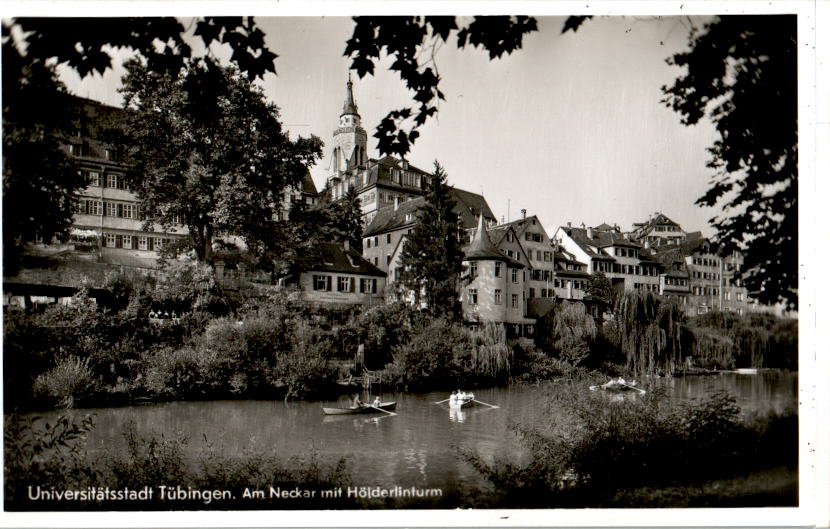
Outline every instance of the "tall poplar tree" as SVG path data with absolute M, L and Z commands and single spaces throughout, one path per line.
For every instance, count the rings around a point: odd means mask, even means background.
M 415 293 L 416 304 L 426 303 L 427 309 L 433 316 L 445 316 L 457 320 L 460 316 L 460 304 L 458 292 L 458 282 L 462 268 L 463 252 L 458 236 L 458 217 L 454 210 L 455 202 L 450 193 L 451 188 L 447 183 L 447 174 L 436 160 L 433 177 L 424 202 L 418 213 L 418 219 L 413 230 L 407 237 L 402 253 L 402 281 L 405 287 Z

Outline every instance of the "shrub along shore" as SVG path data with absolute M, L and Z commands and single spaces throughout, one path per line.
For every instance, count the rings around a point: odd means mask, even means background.
M 207 273 L 191 271 L 155 281 L 111 277 L 109 304 L 96 305 L 81 291 L 69 306 L 52 306 L 41 312 L 4 314 L 6 504 L 9 509 L 145 509 L 284 508 L 270 503 L 253 506 L 242 497 L 244 487 L 333 488 L 349 482 L 350 471 L 345 461 L 299 460 L 250 451 L 232 456 L 206 449 L 195 463 L 182 456 L 189 440 L 125 431 L 128 451 L 92 458 L 84 446 L 93 422 L 74 422 L 61 414 L 54 424 L 36 426 L 15 413 L 27 410 L 165 400 L 235 398 L 316 399 L 344 391 L 338 381 L 368 369 L 398 390 L 411 391 L 482 387 L 560 379 L 584 388 L 586 377 L 671 374 L 687 371 L 755 367 L 797 368 L 797 322 L 768 316 L 713 313 L 687 320 L 678 308 L 647 295 L 625 294 L 614 306 L 609 319 L 598 323 L 577 303 L 560 303 L 539 322 L 533 343 L 508 341 L 501 327 L 484 324 L 475 329 L 416 311 L 401 302 L 360 310 L 314 308 L 295 302 L 290 294 L 268 292 L 231 304 Z M 493 486 L 454 491 L 437 499 L 333 501 L 325 508 L 406 507 L 454 508 L 459 507 L 726 506 L 791 505 L 797 496 L 797 413 L 761 418 L 739 416 L 733 399 L 725 394 L 689 406 L 678 406 L 657 392 L 619 406 L 600 401 L 600 392 L 576 391 L 544 399 L 549 407 L 565 411 L 569 421 L 515 426 L 524 446 L 525 459 L 486 461 L 470 450 L 461 453 Z M 194 491 L 220 489 L 235 490 L 238 497 L 206 503 L 197 493 L 183 502 L 79 501 L 71 504 L 28 500 L 30 484 L 40 484 L 42 491 L 102 487 L 135 489 L 164 483 Z M 159 320 L 148 316 L 163 309 L 179 316 Z M 298 502 L 287 508 L 320 508 L 319 502 Z
M 562 302 L 538 322 L 534 342 L 509 342 L 502 327 L 485 323 L 475 329 L 417 311 L 402 302 L 360 310 L 313 307 L 294 301 L 290 293 L 267 292 L 232 304 L 204 270 L 181 270 L 161 280 L 113 276 L 108 279 L 109 302 L 98 306 L 81 290 L 70 305 L 52 306 L 38 313 L 10 312 L 4 313 L 5 411 L 126 404 L 130 402 L 238 398 L 305 399 L 327 398 L 349 389 L 336 383 L 370 370 L 388 385 L 405 391 L 486 387 L 518 382 L 534 382 L 567 376 L 671 375 L 694 369 L 733 369 L 737 367 L 797 368 L 797 322 L 763 314 L 710 313 L 687 321 L 678 307 L 650 295 L 630 293 L 620 297 L 606 322 L 596 322 L 579 303 Z M 180 316 L 158 320 L 150 315 L 163 309 Z

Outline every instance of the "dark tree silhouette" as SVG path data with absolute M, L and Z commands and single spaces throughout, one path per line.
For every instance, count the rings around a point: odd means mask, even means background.
M 154 72 L 139 61 L 128 61 L 123 91 L 128 109 L 125 136 L 117 145 L 128 146 L 125 160 L 130 168 L 128 175 L 141 203 L 142 211 L 148 220 L 168 229 L 177 219 L 188 228 L 190 247 L 200 261 L 210 262 L 214 237 L 225 232 L 240 236 L 254 255 L 262 258 L 275 235 L 286 187 L 300 185 L 309 168 L 321 155 L 321 141 L 313 136 L 292 141 L 281 127 L 277 106 L 265 100 L 263 92 L 233 68 L 222 68 L 207 60 L 193 63 L 175 74 Z
M 460 303 L 458 297 L 458 282 L 462 268 L 463 253 L 458 236 L 458 218 L 453 209 L 455 204 L 454 200 L 450 194 L 450 187 L 447 183 L 447 174 L 436 160 L 434 173 L 424 204 L 419 210 L 416 225 L 407 237 L 401 255 L 402 281 L 404 286 L 415 294 L 416 305 L 426 301 L 427 311 L 436 316 L 444 316 L 454 319 L 460 318 Z
M 743 254 L 742 277 L 752 296 L 764 303 L 784 302 L 791 308 L 797 308 L 798 265 L 797 106 L 797 47 L 795 15 L 777 15 L 745 16 L 720 16 L 702 28 L 693 28 L 689 37 L 690 50 L 673 56 L 667 61 L 686 70 L 671 86 L 663 87 L 666 104 L 681 115 L 683 124 L 692 125 L 707 117 L 715 124 L 719 136 L 709 150 L 711 157 L 708 166 L 713 171 L 708 192 L 696 202 L 702 206 L 721 205 L 723 213 L 710 220 L 717 231 L 715 239 L 723 255 L 738 251 Z

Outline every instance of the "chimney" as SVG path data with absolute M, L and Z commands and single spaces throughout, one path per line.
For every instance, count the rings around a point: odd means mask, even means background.
M 593 239 L 594 232 L 593 234 L 593 228 L 589 227 L 587 229 L 587 238 L 592 239 Z
M 572 224 L 569 220 L 567 223 L 567 227 L 569 228 L 572 227 Z
M 521 215 L 522 219 L 526 218 L 526 214 L 527 210 L 525 209 L 521 209 Z
M 399 206 L 399 198 L 400 197 L 396 196 L 394 198 L 394 209 L 396 212 Z

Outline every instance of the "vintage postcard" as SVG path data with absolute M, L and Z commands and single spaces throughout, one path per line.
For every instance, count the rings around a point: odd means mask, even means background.
M 815 526 L 827 518 L 826 404 L 817 310 L 817 180 L 816 118 L 820 111 L 815 3 L 566 3 L 223 5 L 130 6 L 59 2 L 16 7 L 3 22 L 3 525 L 12 526 L 756 526 Z

